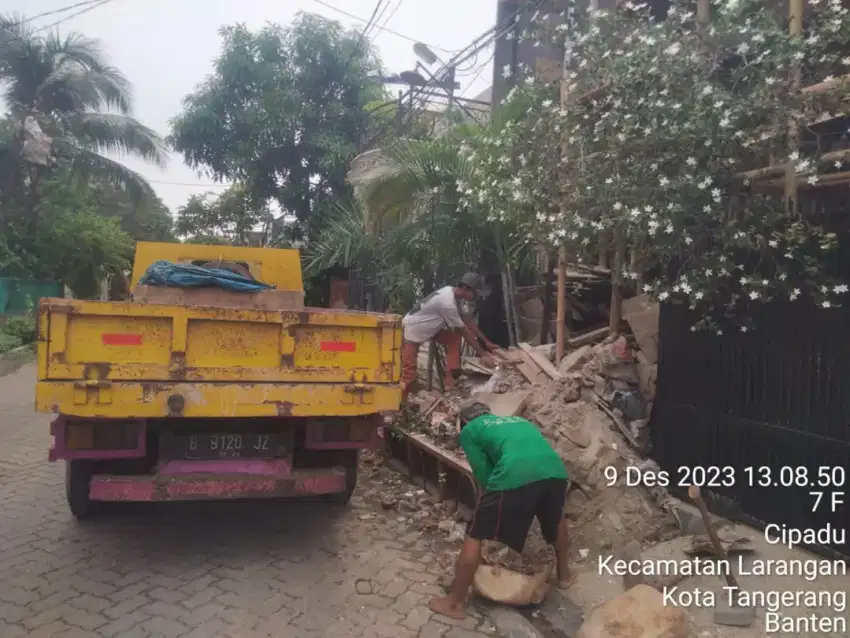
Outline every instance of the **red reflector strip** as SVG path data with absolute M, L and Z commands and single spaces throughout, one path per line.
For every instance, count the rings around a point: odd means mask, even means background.
M 356 352 L 356 342 L 326 341 L 322 341 L 320 347 L 321 351 L 328 352 Z
M 102 343 L 105 345 L 131 345 L 138 346 L 142 345 L 142 335 L 129 333 L 102 333 Z

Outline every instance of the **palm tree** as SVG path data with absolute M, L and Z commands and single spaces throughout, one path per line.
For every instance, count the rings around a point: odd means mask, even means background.
M 359 264 L 372 273 L 376 282 L 398 308 L 407 308 L 422 291 L 429 291 L 438 282 L 459 275 L 480 261 L 482 251 L 492 250 L 494 238 L 492 226 L 478 211 L 470 211 L 460 205 L 457 183 L 469 177 L 468 165 L 458 151 L 459 141 L 451 136 L 434 140 L 399 140 L 383 150 L 385 170 L 370 183 L 363 184 L 358 201 L 340 202 L 333 204 L 320 234 L 310 242 L 306 256 L 308 273 L 317 273 L 336 265 L 348 267 Z
M 38 199 L 38 188 L 47 168 L 57 164 L 68 166 L 75 179 L 102 181 L 124 191 L 137 203 L 155 198 L 152 187 L 142 176 L 118 162 L 101 154 L 108 152 L 139 157 L 163 167 L 167 160 L 166 148 L 160 137 L 131 116 L 132 98 L 130 83 L 121 72 L 109 64 L 97 41 L 73 32 L 63 37 L 56 33 L 41 35 L 19 16 L 0 16 L 0 91 L 9 109 L 7 135 L 0 137 L 0 193 L 23 195 L 25 213 L 32 214 Z M 24 143 L 39 127 L 49 150 L 49 161 L 30 161 L 24 151 Z

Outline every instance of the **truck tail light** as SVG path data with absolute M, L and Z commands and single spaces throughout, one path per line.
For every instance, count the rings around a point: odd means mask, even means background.
M 92 421 L 78 421 L 68 420 L 65 427 L 65 450 L 129 450 L 136 449 L 138 445 L 140 422 L 108 422 L 100 423 Z
M 95 426 L 91 423 L 68 423 L 65 432 L 65 447 L 69 450 L 87 450 L 94 449 L 94 432 Z
M 97 419 L 69 418 L 61 414 L 51 423 L 50 430 L 54 440 L 48 455 L 50 461 L 80 459 L 124 459 L 143 458 L 146 454 L 146 425 L 144 420 Z

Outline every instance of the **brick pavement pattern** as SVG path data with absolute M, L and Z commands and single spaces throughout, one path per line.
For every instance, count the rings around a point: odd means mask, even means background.
M 491 633 L 479 615 L 460 622 L 432 614 L 427 608 L 428 597 L 439 592 L 437 569 L 424 539 L 414 533 L 399 536 L 382 525 L 382 513 L 363 515 L 370 506 L 358 498 L 350 508 L 307 502 L 249 502 L 134 505 L 81 524 L 72 519 L 64 498 L 63 464 L 46 461 L 50 440 L 48 433 L 49 416 L 33 413 L 34 365 L 0 379 L 0 637 L 63 638 L 258 638 L 263 637 L 292 638 L 471 638 Z

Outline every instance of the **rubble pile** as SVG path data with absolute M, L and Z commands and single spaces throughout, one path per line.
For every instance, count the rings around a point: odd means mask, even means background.
M 471 514 L 450 501 L 441 502 L 425 489 L 421 482 L 410 483 L 405 476 L 391 470 L 387 465 L 385 455 L 378 452 L 365 452 L 361 458 L 361 470 L 368 480 L 360 496 L 364 500 L 374 505 L 376 509 L 393 517 L 399 532 L 405 531 L 411 528 L 423 532 L 442 532 L 450 541 L 463 540 L 466 522 Z M 367 514 L 360 515 L 369 517 L 375 515 Z
M 676 534 L 675 520 L 667 510 L 669 496 L 662 490 L 649 494 L 644 489 L 627 487 L 621 481 L 611 485 L 604 471 L 609 467 L 618 467 L 621 477 L 626 467 L 645 463 L 650 441 L 648 423 L 654 397 L 657 353 L 657 308 L 652 308 L 642 297 L 624 303 L 632 335 L 605 338 L 601 343 L 573 347 L 557 367 L 545 363 L 555 358 L 551 347 L 512 349 L 507 354 L 522 356 L 516 365 L 504 364 L 491 371 L 483 370 L 480 362 L 472 361 L 457 386 L 448 392 L 423 391 L 411 396 L 410 430 L 423 433 L 436 444 L 462 457 L 458 444 L 456 419 L 459 403 L 476 394 L 491 406 L 511 394 L 528 394 L 515 413 L 535 421 L 564 460 L 579 489 L 573 489 L 568 499 L 566 515 L 570 521 L 571 546 L 579 563 L 589 559 L 592 554 L 607 553 L 634 539 L 641 541 L 661 540 Z M 529 574 L 551 557 L 551 548 L 542 540 L 536 522 L 522 555 L 498 545 L 489 544 L 484 553 L 486 563 Z M 446 535 L 453 531 L 449 522 L 436 527 Z

